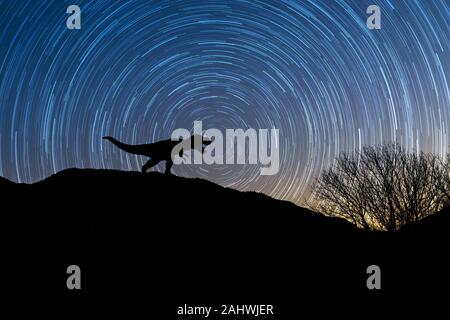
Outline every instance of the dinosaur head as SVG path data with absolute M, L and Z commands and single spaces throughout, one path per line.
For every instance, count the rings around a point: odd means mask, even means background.
M 194 134 L 190 137 L 191 147 L 193 149 L 195 149 L 195 139 L 201 139 L 202 143 L 202 147 L 201 151 L 204 152 L 206 146 L 207 146 L 212 143 L 212 140 L 208 138 L 202 137 L 204 136 Z
M 207 138 L 203 137 L 202 144 L 205 146 L 207 146 L 212 143 L 212 140 Z

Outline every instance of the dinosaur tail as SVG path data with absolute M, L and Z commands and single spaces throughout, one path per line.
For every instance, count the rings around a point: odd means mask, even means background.
M 103 139 L 105 139 L 109 141 L 122 150 L 132 154 L 145 155 L 146 155 L 148 147 L 149 146 L 143 145 L 132 145 L 123 143 L 114 138 L 110 136 L 103 137 Z

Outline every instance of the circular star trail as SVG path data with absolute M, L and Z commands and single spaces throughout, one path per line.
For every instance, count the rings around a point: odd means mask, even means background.
M 173 130 L 179 128 L 192 129 L 194 120 L 203 120 L 203 129 L 279 129 L 280 172 L 272 176 L 259 176 L 259 165 L 182 165 L 173 167 L 174 174 L 206 178 L 222 185 L 242 190 L 255 190 L 300 204 L 308 198 L 312 181 L 322 169 L 328 167 L 339 152 L 357 150 L 363 145 L 397 141 L 411 150 L 423 150 L 443 155 L 448 152 L 450 117 L 449 73 L 450 69 L 449 2 L 445 0 L 419 1 L 256 1 L 175 1 L 7 1 L 0 1 L 0 174 L 14 181 L 33 182 L 66 168 L 83 167 L 138 170 L 147 159 L 120 151 L 100 138 L 109 134 L 126 143 L 146 143 L 169 138 Z M 66 8 L 73 3 L 81 7 L 81 30 L 68 30 Z M 366 8 L 375 3 L 381 8 L 381 30 L 368 30 Z

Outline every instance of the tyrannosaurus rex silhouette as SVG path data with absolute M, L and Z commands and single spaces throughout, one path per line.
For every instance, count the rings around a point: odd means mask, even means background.
M 194 141 L 196 140 L 196 136 L 202 143 L 200 152 L 204 151 L 205 146 L 209 145 L 212 141 L 204 138 L 199 135 L 192 135 L 189 139 L 181 140 L 164 140 L 148 144 L 132 145 L 123 143 L 110 136 L 103 137 L 103 139 L 109 140 L 109 141 L 122 150 L 132 154 L 147 156 L 151 158 L 142 167 L 142 171 L 144 174 L 147 170 L 156 165 L 161 161 L 166 161 L 165 174 L 170 174 L 170 171 L 173 164 L 172 153 L 173 148 L 182 141 L 191 142 L 185 146 L 180 151 L 178 156 L 183 157 L 183 151 L 189 148 L 195 150 L 196 148 Z

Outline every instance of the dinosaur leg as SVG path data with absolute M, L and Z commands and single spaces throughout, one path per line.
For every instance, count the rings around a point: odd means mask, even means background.
M 146 173 L 146 171 L 160 162 L 160 160 L 156 159 L 150 159 L 150 160 L 146 162 L 142 168 L 142 173 Z
M 171 160 L 167 160 L 166 164 L 165 173 L 166 174 L 171 174 L 171 172 L 170 171 L 173 164 L 173 161 Z

